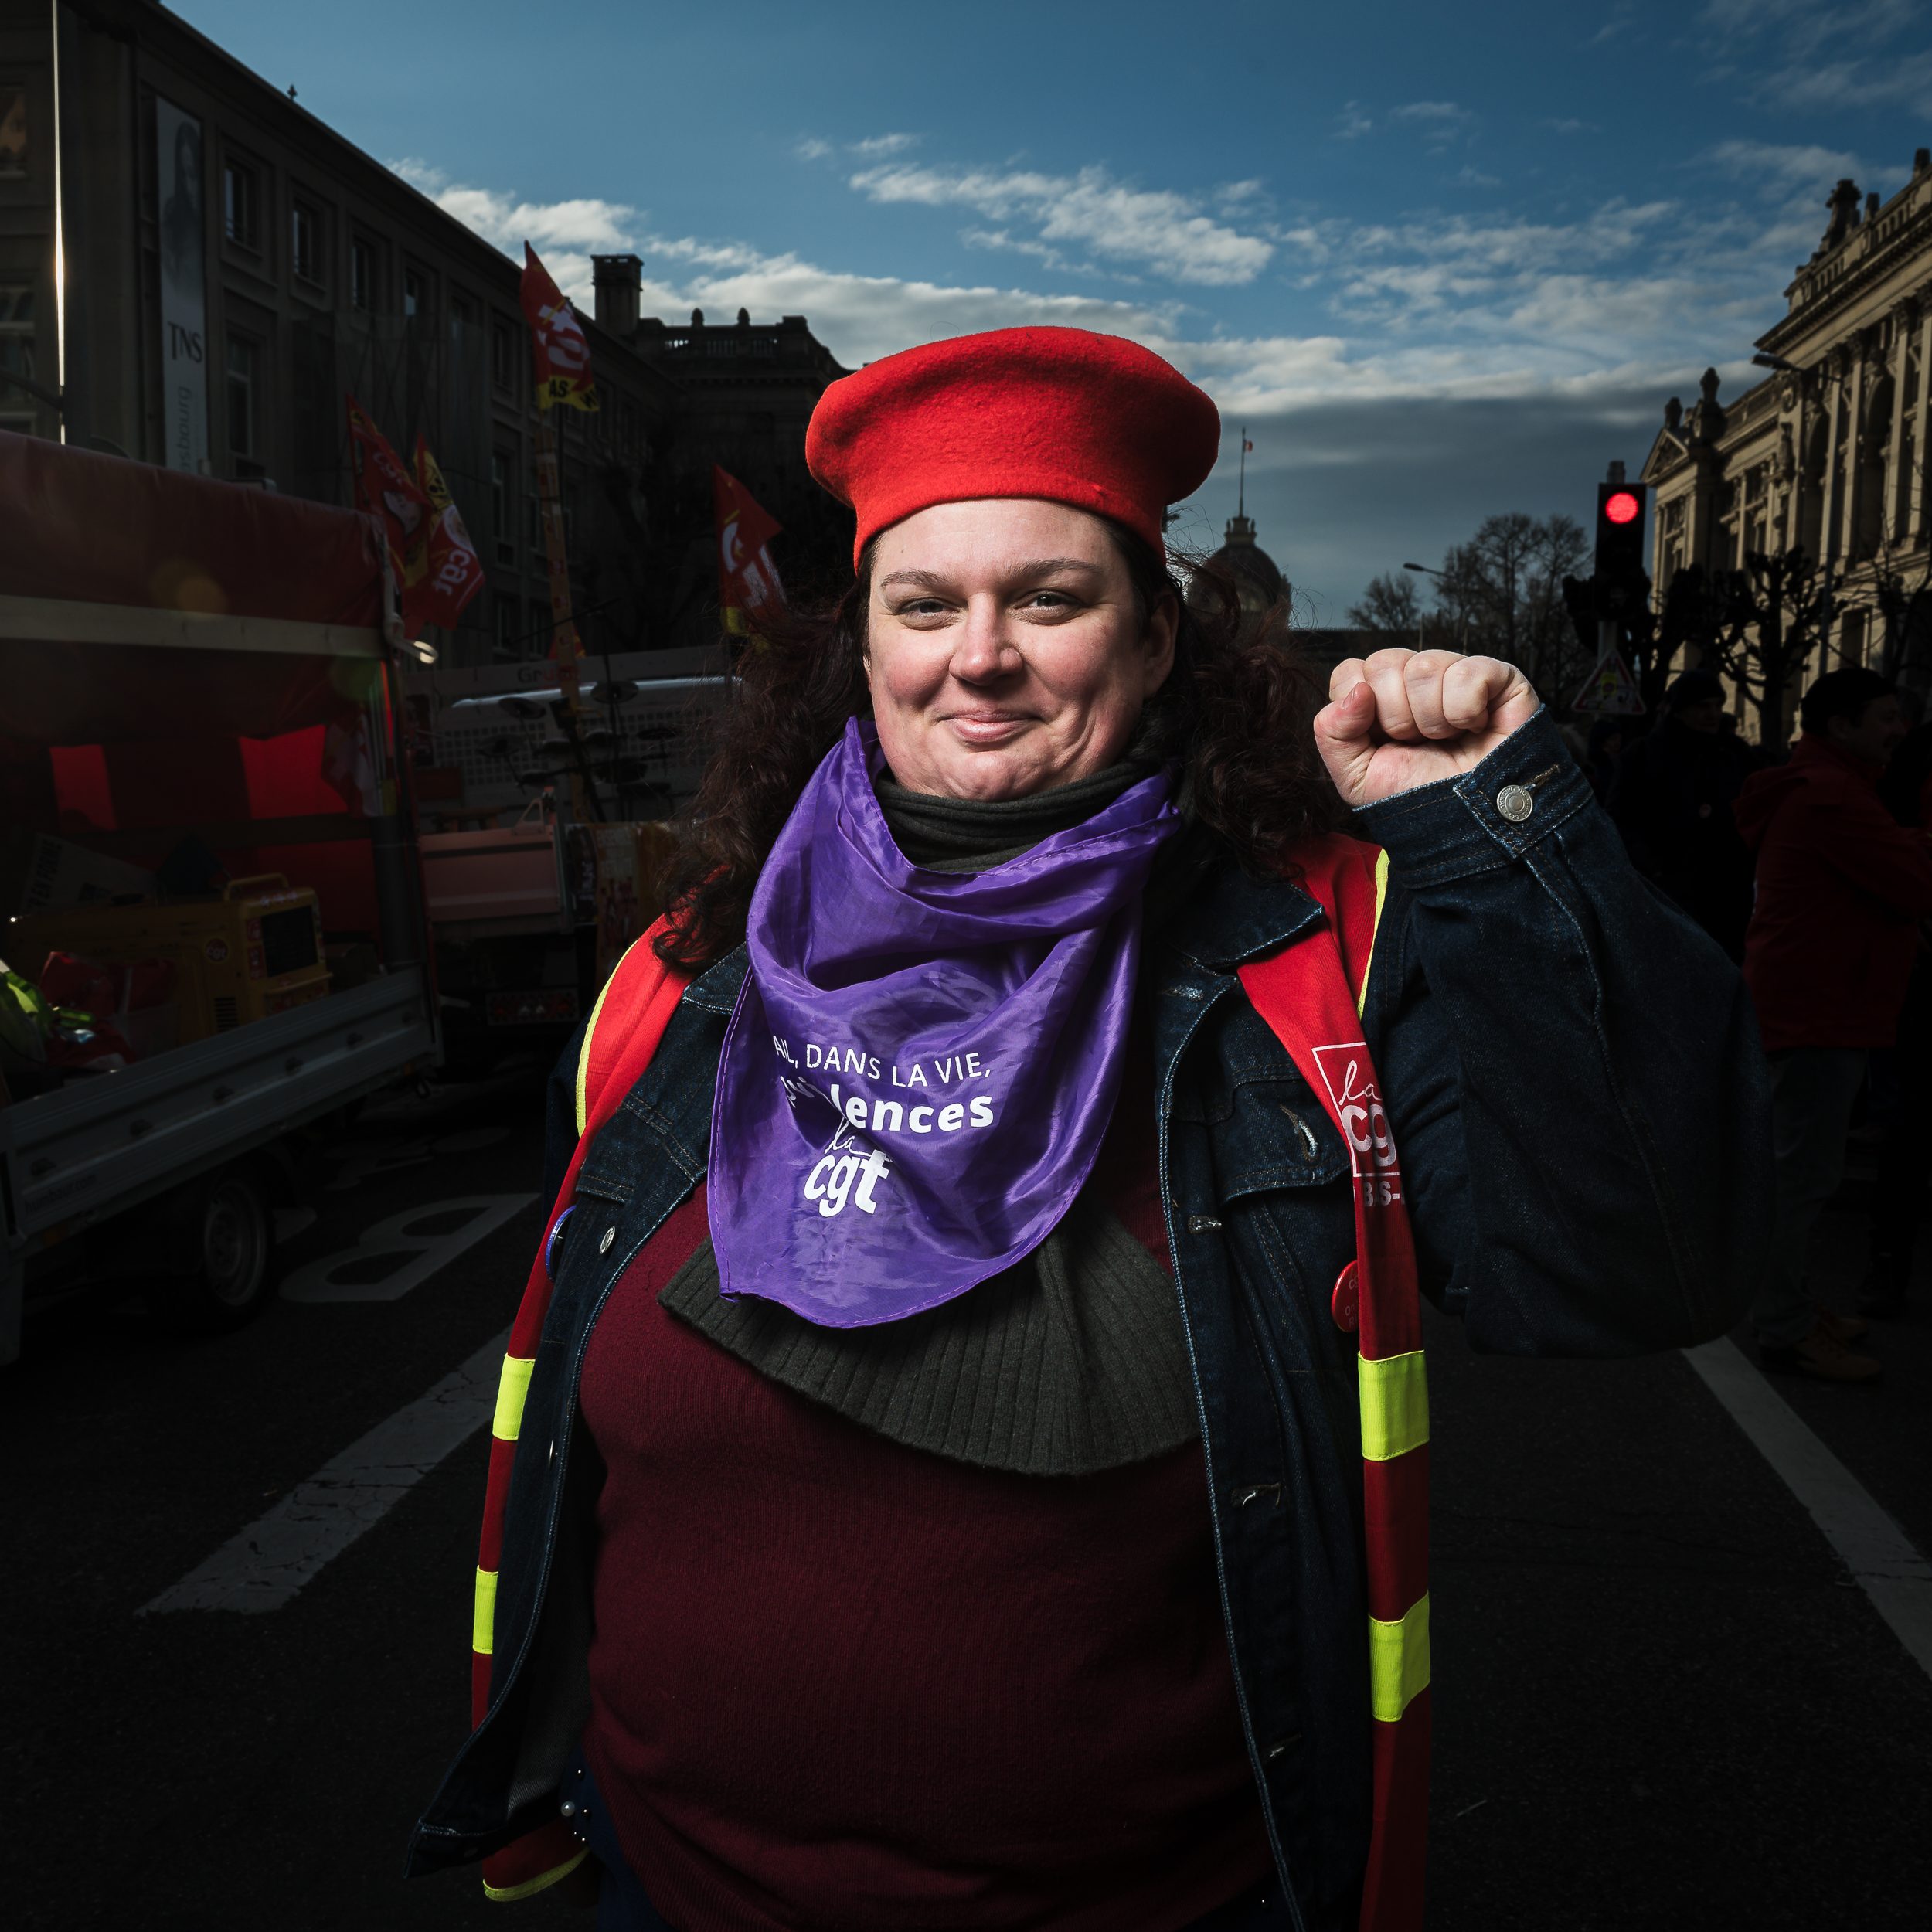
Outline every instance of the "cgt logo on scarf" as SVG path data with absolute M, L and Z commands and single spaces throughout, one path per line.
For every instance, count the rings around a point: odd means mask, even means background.
M 1336 1115 L 1349 1141 L 1353 1173 L 1369 1183 L 1363 1198 L 1369 1205 L 1391 1206 L 1402 1202 L 1400 1168 L 1391 1128 L 1378 1089 L 1365 1042 L 1314 1048 L 1314 1054 Z

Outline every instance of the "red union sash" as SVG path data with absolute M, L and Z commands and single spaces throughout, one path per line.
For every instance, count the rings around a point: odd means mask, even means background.
M 646 1070 L 692 977 L 668 968 L 655 956 L 653 943 L 668 923 L 661 917 L 618 962 L 593 1009 L 579 1063 L 575 1097 L 578 1141 L 529 1276 L 508 1345 L 494 1415 L 475 1586 L 472 1647 L 472 1730 L 481 1723 L 489 1709 L 496 1592 L 509 1483 L 525 1403 L 552 1292 L 548 1256 L 557 1215 L 570 1200 L 582 1162 L 597 1133 Z M 482 1878 L 487 1896 L 500 1902 L 533 1895 L 568 1874 L 587 1854 L 560 1818 L 513 1842 L 483 1862 Z M 599 1025 L 608 1008 L 612 1023 Z
M 1328 928 L 1239 971 L 1242 985 L 1349 1141 L 1355 1172 L 1357 1256 L 1336 1285 L 1334 1310 L 1343 1328 L 1359 1327 L 1373 1750 L 1373 1824 L 1359 1932 L 1420 1932 L 1428 1786 L 1429 1736 L 1427 1465 L 1427 1418 L 1416 1269 L 1396 1151 L 1359 1012 L 1386 885 L 1386 859 L 1375 847 L 1335 836 L 1297 848 L 1302 884 L 1328 914 Z M 662 919 L 620 961 L 591 1014 L 577 1070 L 576 1117 L 580 1139 L 549 1223 L 570 1198 L 586 1149 L 649 1064 L 690 977 L 665 967 L 652 950 Z M 546 1233 L 511 1334 L 495 1410 L 475 1590 L 471 1725 L 480 1725 L 488 1710 L 495 1596 L 509 1478 L 528 1386 L 551 1294 Z M 499 1901 L 523 1898 L 556 1882 L 581 1861 L 586 1852 L 559 1819 L 512 1842 L 483 1862 L 485 1892 Z
M 1361 1932 L 1418 1932 L 1422 1920 L 1430 1741 L 1427 1553 L 1427 1408 L 1416 1264 L 1397 1154 L 1361 1022 L 1361 1008 L 1388 875 L 1386 854 L 1358 842 L 1334 836 L 1297 849 L 1303 884 L 1328 914 L 1328 930 L 1240 970 L 1239 978 L 1257 1012 L 1282 1042 L 1349 1145 L 1353 1169 L 1357 1255 L 1336 1284 L 1333 1307 L 1338 1326 L 1359 1331 L 1359 1389 L 1364 1474 L 1372 1750 L 1372 1832 L 1359 1922 Z

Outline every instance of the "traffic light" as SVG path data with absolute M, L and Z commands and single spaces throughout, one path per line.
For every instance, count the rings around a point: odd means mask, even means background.
M 1646 485 L 1626 483 L 1619 478 L 1597 485 L 1595 568 L 1599 614 L 1604 618 L 1622 618 L 1631 614 L 1641 606 L 1648 584 L 1644 566 L 1645 511 L 1648 491 Z

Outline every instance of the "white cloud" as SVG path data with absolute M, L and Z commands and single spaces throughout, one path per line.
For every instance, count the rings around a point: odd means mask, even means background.
M 1492 188 L 1502 185 L 1500 178 L 1482 173 L 1472 166 L 1464 165 L 1455 178 L 1458 185 Z
M 1726 56 L 1753 56 L 1767 63 L 1745 73 L 1745 91 L 1757 101 L 1787 109 L 1841 110 L 1892 104 L 1932 113 L 1932 53 L 1921 47 L 1902 55 L 1881 49 L 1902 34 L 1913 33 L 1922 44 L 1926 36 L 1925 9 L 1920 0 L 1849 0 L 1843 5 L 1818 5 L 1816 0 L 1711 0 L 1697 23 L 1709 41 Z
M 1341 124 L 1337 131 L 1336 138 L 1345 139 L 1359 138 L 1372 131 L 1375 125 L 1373 120 L 1362 111 L 1356 101 L 1347 102 L 1338 118 Z
M 1473 133 L 1478 117 L 1454 102 L 1423 100 L 1399 105 L 1389 110 L 1389 118 L 1415 128 L 1423 134 L 1427 152 L 1436 155 Z
M 1882 41 L 1915 26 L 1923 12 L 1919 0 L 1853 0 L 1845 5 L 1818 4 L 1818 0 L 1709 0 L 1699 24 L 1733 44 L 1760 34 L 1775 38 L 1787 54 L 1807 56 L 1835 43 Z
M 1632 206 L 1614 202 L 1539 222 L 1418 211 L 1381 224 L 1311 220 L 1247 235 L 1179 196 L 1148 196 L 1099 175 L 1062 178 L 1004 171 L 969 176 L 897 168 L 899 197 L 944 207 L 1004 199 L 1009 211 L 967 231 L 971 245 L 1005 250 L 1058 277 L 1179 257 L 1162 223 L 1204 223 L 1207 267 L 1236 284 L 1259 273 L 1214 252 L 1250 244 L 1268 267 L 1292 264 L 1300 285 L 1328 314 L 1299 332 L 1240 330 L 1194 302 L 1131 289 L 1039 289 L 858 274 L 733 240 L 655 233 L 641 210 L 592 198 L 546 203 L 452 182 L 420 161 L 396 163 L 396 172 L 514 257 L 528 236 L 567 291 L 588 305 L 590 253 L 633 249 L 647 258 L 645 311 L 679 321 L 696 306 L 713 316 L 801 315 L 847 367 L 941 338 L 1023 324 L 1082 327 L 1141 342 L 1203 384 L 1231 422 L 1248 421 L 1262 447 L 1250 470 L 1250 505 L 1276 559 L 1340 611 L 1375 571 L 1458 539 L 1490 509 L 1587 511 L 1588 486 L 1611 456 L 1641 462 L 1666 394 L 1694 393 L 1697 371 L 1715 359 L 1734 393 L 1750 340 L 1775 313 L 1775 291 L 1794 259 L 1781 202 L 1746 190 L 1757 179 L 1787 182 L 1791 196 L 1815 199 L 1845 158 L 1829 150 L 1726 145 L 1706 155 L 1698 196 Z M 1179 534 L 1215 540 L 1233 498 L 1217 472 Z M 1266 198 L 1243 182 L 1209 206 L 1247 210 Z M 854 183 L 859 193 L 886 200 L 868 174 Z
M 577 199 L 546 204 L 520 201 L 513 194 L 450 184 L 444 172 L 414 158 L 389 162 L 392 170 L 451 215 L 519 262 L 525 241 L 537 250 L 553 277 L 573 302 L 587 308 L 592 294 L 591 254 L 627 252 L 633 249 L 636 209 L 597 199 Z
M 1815 66 L 1796 64 L 1767 77 L 1764 90 L 1771 100 L 1789 107 L 1819 110 L 1897 104 L 1921 112 L 1932 112 L 1932 53 L 1923 52 L 1900 58 L 1862 58 Z
M 836 151 L 834 144 L 818 138 L 810 138 L 800 140 L 795 145 L 794 153 L 798 158 L 808 162 L 826 158 Z
M 880 158 L 899 153 L 917 144 L 920 137 L 899 131 L 864 139 L 850 145 L 848 151 L 862 158 Z
M 1136 263 L 1169 280 L 1202 286 L 1238 286 L 1251 281 L 1267 266 L 1274 252 L 1269 241 L 1203 215 L 1192 199 L 1172 192 L 1141 190 L 1114 180 L 1102 168 L 1090 166 L 1070 177 L 1026 171 L 945 170 L 901 165 L 862 172 L 850 183 L 876 202 L 968 207 L 995 223 L 1028 223 L 1043 245 L 1066 244 L 1109 261 Z
M 1702 158 L 1730 179 L 1761 183 L 1774 192 L 1784 192 L 1795 188 L 1816 188 L 1821 198 L 1838 178 L 1857 174 L 1860 165 L 1854 155 L 1816 145 L 1772 143 L 1735 138 L 1715 145 Z

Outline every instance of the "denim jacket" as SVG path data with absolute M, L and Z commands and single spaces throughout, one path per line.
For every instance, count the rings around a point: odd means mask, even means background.
M 1526 1355 L 1612 1355 L 1692 1344 L 1723 1332 L 1740 1313 L 1766 1251 L 1773 1202 L 1766 1077 L 1753 1017 L 1737 971 L 1714 944 L 1638 876 L 1546 714 L 1539 714 L 1471 771 L 1358 811 L 1350 830 L 1388 851 L 1392 879 L 1366 991 L 1365 1034 L 1390 1103 L 1424 1289 L 1480 1351 Z M 1370 1829 L 1370 1726 L 1355 1344 L 1331 1316 L 1331 1290 L 1355 1249 L 1349 1158 L 1338 1134 L 1236 978 L 1236 967 L 1297 941 L 1321 921 L 1314 900 L 1288 882 L 1257 883 L 1227 868 L 1148 944 L 1141 969 L 1153 1028 L 1168 1238 L 1197 1390 L 1219 1580 L 1243 1726 L 1297 1932 L 1352 1932 Z M 716 1061 L 747 962 L 742 948 L 695 980 L 653 1061 L 588 1152 L 527 1399 L 511 1484 L 497 1600 L 491 1704 L 415 1832 L 413 1872 L 476 1859 L 554 1816 L 556 1777 L 587 1713 L 591 1516 L 602 1471 L 577 1410 L 583 1355 L 600 1310 L 623 1270 L 705 1173 Z M 567 1098 L 553 1111 L 551 1183 L 559 1182 L 575 1135 Z

